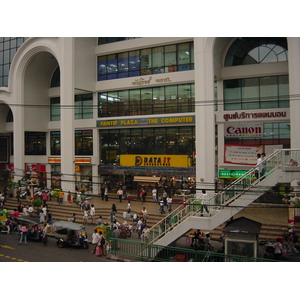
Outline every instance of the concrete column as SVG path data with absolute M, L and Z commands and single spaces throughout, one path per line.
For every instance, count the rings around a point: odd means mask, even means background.
M 100 152 L 99 145 L 99 132 L 98 128 L 94 128 L 93 131 L 93 152 L 92 171 L 93 190 L 93 194 L 99 194 L 100 190 L 99 181 L 98 171 L 99 159 L 99 150 Z
M 206 189 L 209 194 L 214 190 L 215 174 L 215 126 L 214 103 L 214 83 L 213 60 L 213 38 L 207 38 L 202 37 L 194 39 L 195 65 L 195 99 L 196 103 L 195 107 L 196 125 L 195 123 L 196 145 L 196 175 L 197 189 Z
M 17 182 L 25 176 L 25 170 L 24 172 L 25 164 L 25 133 L 24 126 L 25 128 L 24 109 L 24 102 L 23 83 L 21 83 L 22 78 L 18 78 L 20 84 L 16 84 L 15 92 L 13 95 L 14 103 L 17 104 L 12 107 L 14 119 L 13 125 L 13 129 L 14 135 L 13 134 L 14 152 L 14 181 Z
M 65 197 L 68 191 L 75 191 L 74 172 L 75 145 L 74 120 L 74 38 L 68 38 L 61 38 L 61 61 L 59 62 L 60 66 L 61 76 L 60 100 L 61 104 L 61 172 L 62 188 L 65 193 Z
M 294 37 L 292 38 L 288 38 L 288 54 L 289 76 L 290 102 L 290 121 L 291 137 L 290 135 L 291 141 L 291 148 L 300 148 L 300 140 L 299 136 L 300 120 L 299 116 L 300 108 L 300 101 L 297 99 L 300 94 L 300 83 L 299 85 L 300 79 L 300 37 Z

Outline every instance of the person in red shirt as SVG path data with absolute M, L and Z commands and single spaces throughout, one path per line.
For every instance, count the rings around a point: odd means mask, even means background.
M 19 211 L 16 209 L 14 209 L 14 213 L 13 211 L 12 216 L 14 219 L 15 221 L 18 217 L 19 219 Z

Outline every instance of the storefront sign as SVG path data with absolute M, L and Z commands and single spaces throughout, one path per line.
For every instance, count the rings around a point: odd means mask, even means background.
M 179 124 L 194 124 L 195 122 L 195 117 L 193 116 L 185 116 L 183 117 L 167 117 L 151 118 L 129 119 L 121 119 L 109 121 L 107 120 L 98 120 L 96 124 L 97 127 L 111 127 L 122 126 L 120 127 L 127 126 L 132 126 L 151 125 L 174 124 L 178 125 Z
M 49 157 L 48 159 L 48 163 L 60 163 L 61 161 L 61 159 L 59 158 Z
M 259 153 L 264 152 L 263 147 L 264 146 L 247 146 L 229 145 L 225 145 L 224 154 L 224 163 L 236 164 L 249 165 L 255 165 L 257 161 L 257 153 Z
M 189 167 L 189 159 L 187 155 L 120 155 L 120 165 L 123 166 L 129 166 L 150 167 Z
M 216 112 L 216 122 L 219 123 L 234 122 L 263 121 L 286 121 L 290 119 L 290 113 L 289 108 L 275 108 L 273 109 L 263 109 L 255 110 L 238 111 Z
M 263 124 L 261 123 L 246 123 L 240 124 L 242 123 L 238 123 L 236 124 L 229 124 L 231 125 L 226 124 L 224 130 L 225 128 L 224 136 L 227 137 L 262 137 L 263 135 Z
M 152 76 L 148 77 L 141 77 L 137 79 L 135 79 L 132 83 L 132 85 L 137 86 L 139 86 L 148 85 L 152 83 Z M 158 78 L 154 80 L 154 83 L 169 83 L 173 81 L 168 77 L 164 78 Z
M 219 178 L 238 178 L 242 176 L 249 171 L 239 170 L 219 170 Z

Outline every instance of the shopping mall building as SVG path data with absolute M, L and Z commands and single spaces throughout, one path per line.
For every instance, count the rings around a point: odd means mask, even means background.
M 0 38 L 0 159 L 1 169 L 10 169 L 15 181 L 25 178 L 34 178 L 41 186 L 58 186 L 65 190 L 75 191 L 75 185 L 88 184 L 94 193 L 98 193 L 100 184 L 105 181 L 113 188 L 120 183 L 130 186 L 136 182 L 159 183 L 160 179 L 176 182 L 196 182 L 198 188 L 214 189 L 216 182 L 221 186 L 233 180 L 256 163 L 256 152 L 272 153 L 275 148 L 300 148 L 300 38 L 255 38 L 174 37 L 118 38 L 104 37 L 58 38 L 6 38 Z

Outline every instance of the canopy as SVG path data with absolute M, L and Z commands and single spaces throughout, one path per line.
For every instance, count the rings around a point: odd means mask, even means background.
M 137 182 L 145 182 L 158 183 L 160 179 L 160 177 L 146 176 L 134 176 L 134 181 Z
M 72 230 L 77 230 L 84 229 L 85 227 L 84 225 L 80 224 L 67 221 L 58 221 L 53 223 L 54 228 L 66 228 Z

